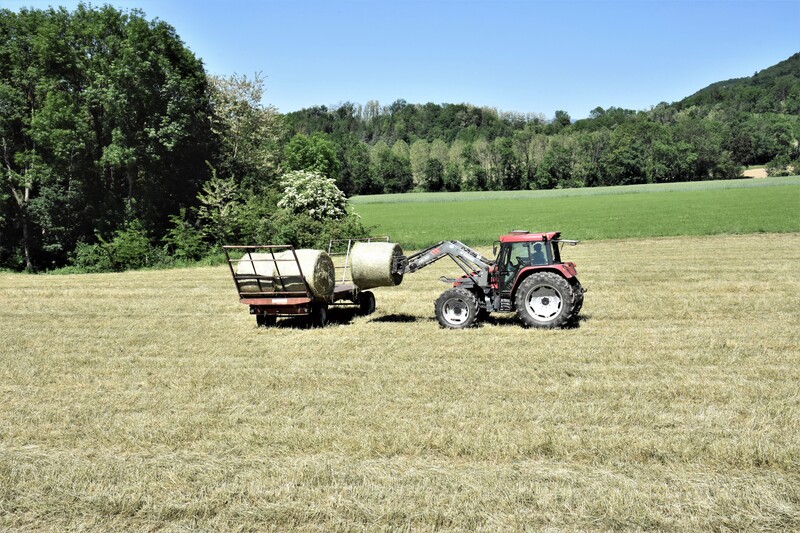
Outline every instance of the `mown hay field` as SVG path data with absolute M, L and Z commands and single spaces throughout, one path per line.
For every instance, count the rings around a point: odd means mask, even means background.
M 550 331 L 525 329 L 509 314 L 467 331 L 440 330 L 433 314 L 433 301 L 445 287 L 437 278 L 457 271 L 444 261 L 408 277 L 400 287 L 376 289 L 378 312 L 365 318 L 341 309 L 327 329 L 306 329 L 291 319 L 261 330 L 237 299 L 226 267 L 72 276 L 0 275 L 0 529 L 5 530 L 435 530 L 800 530 L 800 233 L 777 234 L 591 241 L 564 251 L 578 266 L 587 294 L 578 328 Z

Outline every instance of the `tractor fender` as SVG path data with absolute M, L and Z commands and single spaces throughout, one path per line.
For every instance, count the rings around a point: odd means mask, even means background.
M 559 275 L 566 279 L 571 284 L 577 281 L 577 274 L 574 263 L 564 263 L 551 265 L 526 267 L 520 270 L 515 280 L 511 293 L 512 298 L 516 293 L 517 289 L 523 280 L 532 274 L 540 272 L 551 272 Z

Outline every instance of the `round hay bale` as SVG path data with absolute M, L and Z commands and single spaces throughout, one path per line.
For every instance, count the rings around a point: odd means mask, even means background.
M 275 254 L 276 263 L 270 263 L 270 275 L 277 276 L 279 271 L 287 291 L 301 291 L 305 290 L 304 278 L 309 287 L 314 295 L 320 298 L 328 298 L 332 296 L 335 283 L 335 271 L 333 262 L 329 255 L 324 251 L 309 249 L 296 249 L 295 253 L 303 274 L 301 278 L 298 263 L 295 261 L 291 249 Z M 278 291 L 283 290 L 281 283 L 276 279 L 275 286 Z
M 401 247 L 396 243 L 374 242 L 367 243 L 359 242 L 354 245 L 351 254 L 351 268 L 353 283 L 361 289 L 366 289 L 378 287 L 386 287 L 399 285 L 402 281 L 403 273 L 392 274 L 391 270 L 393 257 L 403 255 Z
M 253 262 L 248 255 L 243 256 L 237 268 L 237 274 L 255 274 L 273 278 L 270 282 L 261 281 L 264 292 L 277 291 L 302 292 L 306 290 L 306 282 L 313 294 L 320 298 L 329 298 L 333 292 L 335 281 L 335 271 L 333 262 L 328 254 L 320 250 L 298 249 L 294 251 L 297 257 L 296 262 L 291 250 L 287 250 L 274 254 L 274 262 L 272 254 L 258 253 L 251 254 Z M 240 289 L 244 292 L 257 292 L 259 288 L 257 281 L 244 280 L 240 284 Z M 299 275 L 301 269 L 303 276 Z
M 263 253 L 252 253 L 243 255 L 237 264 L 236 271 L 236 275 L 250 275 L 271 276 L 272 259 L 271 254 Z M 259 285 L 258 281 L 249 279 L 239 280 L 239 288 L 241 292 L 270 292 L 274 290 L 272 282 L 267 280 L 262 280 Z

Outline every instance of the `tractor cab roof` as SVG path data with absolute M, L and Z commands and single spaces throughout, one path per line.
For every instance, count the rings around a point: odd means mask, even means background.
M 505 235 L 499 237 L 500 243 L 527 242 L 537 242 L 550 241 L 556 239 L 560 236 L 560 232 L 533 233 L 523 230 L 514 230 Z

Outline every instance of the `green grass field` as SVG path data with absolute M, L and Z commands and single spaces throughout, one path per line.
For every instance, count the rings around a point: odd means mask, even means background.
M 334 309 L 330 327 L 309 330 L 301 320 L 283 319 L 274 328 L 260 329 L 236 296 L 227 266 L 89 275 L 38 276 L 0 272 L 0 530 L 5 531 L 208 531 L 466 531 L 548 530 L 795 531 L 800 529 L 800 236 L 798 229 L 798 181 L 759 181 L 759 186 L 689 184 L 690 191 L 650 187 L 547 196 L 451 195 L 445 203 L 428 194 L 413 202 L 355 204 L 368 223 L 378 223 L 409 249 L 431 241 L 459 238 L 470 244 L 487 243 L 510 228 L 557 229 L 587 242 L 564 250 L 564 259 L 575 261 L 587 295 L 577 328 L 561 330 L 525 330 L 513 314 L 498 314 L 471 330 L 440 330 L 433 311 L 433 301 L 447 287 L 437 279 L 461 272 L 444 260 L 406 278 L 401 286 L 376 290 L 378 312 L 365 318 L 348 309 Z M 660 236 L 677 230 L 691 238 Z
M 388 235 L 408 249 L 420 248 L 445 239 L 457 239 L 471 245 L 485 245 L 513 228 L 539 231 L 560 230 L 565 237 L 584 240 L 715 234 L 800 231 L 800 177 L 747 180 L 542 191 L 514 191 L 471 193 L 433 193 L 353 198 L 354 207 L 367 225 L 375 227 L 374 233 Z

